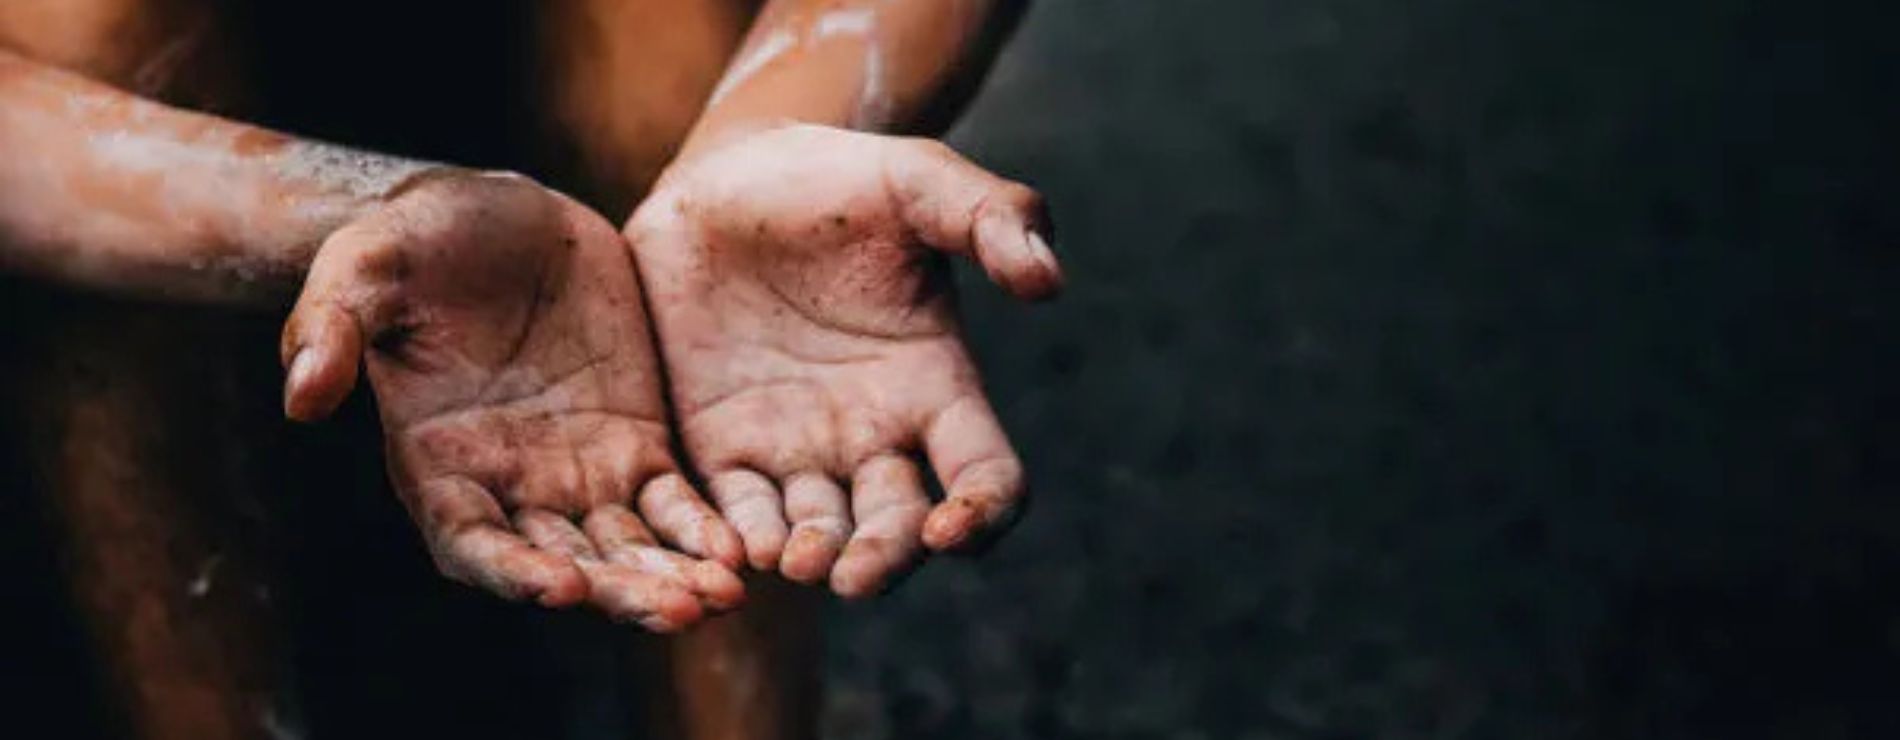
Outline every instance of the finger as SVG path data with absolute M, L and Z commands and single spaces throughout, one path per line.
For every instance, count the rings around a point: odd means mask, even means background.
M 514 520 L 517 530 L 531 543 L 542 550 L 578 560 L 583 559 L 600 560 L 601 556 L 589 539 L 571 521 L 550 511 L 535 509 L 525 509 L 516 513 Z
M 401 271 L 400 255 L 388 248 L 374 228 L 346 228 L 333 234 L 319 249 L 280 338 L 280 360 L 287 370 L 284 400 L 285 415 L 298 421 L 312 421 L 329 415 L 348 396 L 356 382 L 365 342 L 377 336 L 390 322 L 388 302 Z
M 674 632 L 699 621 L 705 613 L 698 600 L 678 583 L 624 566 L 600 561 L 577 561 L 591 586 L 590 603 L 616 621 L 637 623 L 654 632 L 665 633 Z
M 523 510 L 514 518 L 522 533 L 539 548 L 571 558 L 588 580 L 590 603 L 616 620 L 636 622 L 656 631 L 670 631 L 697 621 L 703 613 L 696 599 L 686 604 L 679 603 L 687 590 L 686 585 L 677 579 L 635 568 L 608 567 L 594 541 L 566 518 L 545 510 Z M 615 506 L 632 518 L 631 512 Z
M 664 541 L 687 553 L 716 561 L 736 569 L 744 562 L 745 550 L 738 535 L 697 494 L 679 473 L 667 473 L 648 481 L 638 495 L 639 512 Z
M 743 541 L 750 564 L 759 571 L 776 568 L 784 548 L 788 533 L 779 492 L 769 479 L 753 471 L 740 469 L 723 472 L 712 476 L 708 482 L 709 491 L 726 519 L 736 528 Z
M 479 486 L 463 478 L 444 478 L 422 484 L 411 507 L 440 571 L 452 580 L 477 586 L 511 600 L 531 598 L 548 607 L 563 607 L 579 602 L 588 595 L 587 581 L 572 560 L 536 548 L 503 526 L 503 514 L 491 495 Z
M 853 480 L 852 509 L 856 524 L 855 530 L 832 572 L 830 581 L 833 591 L 846 598 L 860 598 L 880 592 L 892 576 L 905 570 L 913 563 L 921 548 L 920 535 L 930 504 L 915 464 L 899 455 L 885 455 L 874 458 L 860 466 Z
M 658 542 L 636 513 L 623 506 L 608 503 L 597 506 L 589 512 L 582 522 L 583 531 L 595 542 L 596 548 L 603 556 L 610 557 L 614 548 L 635 546 L 658 547 Z
M 793 526 L 779 564 L 780 572 L 789 579 L 801 583 L 813 583 L 827 574 L 851 532 L 851 527 L 845 493 L 830 477 L 817 473 L 801 473 L 791 477 L 785 484 L 785 504 L 788 517 Z
M 988 403 L 979 396 L 971 396 L 942 410 L 926 429 L 925 440 L 928 456 L 947 497 L 931 511 L 924 525 L 923 542 L 934 551 L 966 547 L 979 535 L 994 536 L 1011 524 L 1022 503 L 1024 491 L 1022 466 Z
M 286 323 L 282 337 L 280 355 L 287 372 L 284 390 L 284 414 L 290 419 L 306 422 L 319 420 L 331 414 L 352 391 L 357 381 L 359 362 L 362 355 L 362 334 L 354 318 L 336 304 L 312 302 L 301 299 Z
M 514 488 L 499 498 L 504 503 L 526 509 L 545 508 L 565 513 L 584 511 L 589 502 L 586 489 L 590 482 L 588 474 L 572 450 L 549 447 L 518 449 L 514 453 L 515 465 L 510 466 L 515 478 Z M 548 434 L 560 434 L 564 432 L 554 431 Z
M 734 608 L 744 600 L 744 586 L 736 575 L 716 563 L 697 560 L 657 547 L 651 535 L 636 515 L 623 506 L 609 504 L 595 508 L 584 520 L 582 526 L 598 551 L 609 562 L 671 580 L 688 588 L 708 606 L 722 610 Z
M 962 157 L 942 143 L 926 139 L 903 139 L 887 152 L 886 173 L 900 201 L 905 220 L 926 244 L 978 262 L 992 281 L 1022 300 L 1038 300 L 1055 295 L 1063 284 L 1062 270 L 1047 242 L 1047 219 L 1042 197 L 1025 185 L 998 177 Z

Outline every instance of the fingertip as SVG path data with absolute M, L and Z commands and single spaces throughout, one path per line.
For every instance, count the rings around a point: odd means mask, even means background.
M 563 563 L 545 575 L 539 586 L 540 590 L 535 600 L 542 606 L 552 608 L 567 608 L 585 601 L 589 595 L 589 587 L 585 577 L 577 567 L 571 563 Z
M 679 473 L 668 473 L 649 481 L 641 488 L 638 501 L 639 511 L 661 540 L 692 556 L 710 559 L 736 567 L 743 561 L 743 546 L 737 534 Z
M 848 551 L 839 561 L 830 576 L 829 583 L 833 592 L 846 600 L 862 600 L 875 595 L 881 587 L 885 574 L 872 557 Z
M 802 584 L 815 583 L 826 576 L 853 530 L 847 495 L 834 479 L 819 473 L 802 473 L 790 477 L 784 486 L 786 515 L 794 524 L 780 560 L 780 572 L 789 579 Z
M 584 575 L 572 561 L 530 548 L 524 542 L 518 545 L 502 544 L 503 550 L 486 557 L 470 557 L 467 553 L 438 557 L 438 570 L 451 580 L 476 586 L 508 601 L 530 601 L 546 607 L 562 609 L 588 599 L 590 588 Z
M 921 530 L 930 508 L 917 464 L 906 456 L 890 454 L 873 457 L 859 466 L 853 477 L 853 506 L 857 527 L 831 573 L 831 589 L 845 599 L 861 599 L 881 593 L 896 575 L 908 571 L 922 551 Z
M 1021 297 L 1030 300 L 1044 300 L 1052 298 L 1059 294 L 1065 286 L 1066 280 L 1064 273 L 1053 251 L 1042 235 L 1033 230 L 1028 230 L 1024 233 L 1028 252 L 1041 272 L 1039 277 L 1030 288 L 1029 292 Z
M 635 621 L 655 632 L 665 634 L 675 633 L 700 621 L 706 614 L 697 599 L 681 590 L 668 588 L 653 594 L 652 611 L 636 617 Z
M 877 594 L 877 590 L 861 585 L 848 587 L 839 585 L 834 578 L 833 591 L 840 599 L 851 602 L 868 601 Z
M 505 561 L 496 565 L 512 574 L 503 573 L 503 577 L 512 581 L 525 593 L 521 594 L 543 606 L 557 608 L 571 606 L 586 599 L 590 589 L 585 575 L 577 565 L 569 559 L 523 545 L 511 562 Z
M 685 625 L 674 624 L 656 616 L 648 615 L 636 618 L 630 621 L 637 624 L 643 629 L 654 634 L 665 635 L 675 634 L 683 629 Z
M 359 347 L 354 324 L 333 314 L 321 314 L 309 334 L 297 338 L 289 353 L 285 383 L 283 404 L 286 417 L 296 421 L 309 422 L 321 419 L 332 413 L 352 391 L 357 380 Z
M 655 577 L 614 564 L 596 563 L 588 566 L 593 583 L 589 599 L 601 612 L 618 622 L 639 624 L 650 630 L 663 633 L 674 632 L 700 620 L 705 613 L 698 598 L 687 591 L 687 585 Z
M 934 551 L 944 551 L 958 548 L 967 544 L 982 518 L 975 504 L 965 499 L 952 498 L 938 505 L 927 517 L 923 531 L 924 544 Z
M 1037 301 L 1054 295 L 1060 287 L 1061 274 L 1045 244 L 1039 249 L 1035 243 L 1041 240 L 1024 221 L 1014 215 L 999 212 L 985 218 L 977 227 L 977 258 L 989 279 L 1013 297 L 1025 301 Z
M 745 564 L 748 554 L 742 539 L 729 523 L 715 518 L 709 518 L 702 526 L 702 539 L 706 544 L 707 556 L 726 568 L 732 570 L 737 570 Z
M 846 601 L 859 601 L 866 600 L 873 594 L 873 590 L 865 585 L 867 581 L 863 578 L 842 576 L 835 570 L 830 580 L 830 587 L 834 594 Z
M 834 537 L 815 528 L 802 527 L 795 530 L 785 548 L 779 564 L 779 570 L 786 578 L 795 582 L 808 585 L 815 583 L 826 576 L 837 556 L 839 548 Z
M 731 571 L 713 563 L 701 562 L 692 567 L 691 576 L 698 591 L 708 605 L 720 610 L 729 610 L 735 608 L 744 602 L 746 593 L 743 582 Z
M 787 536 L 787 526 L 779 490 L 770 480 L 751 470 L 730 470 L 713 475 L 708 482 L 708 490 L 726 521 L 733 527 L 742 547 L 745 561 L 760 572 L 774 570 L 781 556 Z
M 785 550 L 787 535 L 783 528 L 771 529 L 760 527 L 748 532 L 744 537 L 747 556 L 750 565 L 755 569 L 761 571 L 772 571 L 777 567 Z

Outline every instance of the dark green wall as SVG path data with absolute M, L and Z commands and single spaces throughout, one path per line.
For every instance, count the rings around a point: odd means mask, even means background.
M 1703 738 L 1900 737 L 1900 571 L 1894 287 L 1900 275 L 1900 218 L 1893 213 L 1900 86 L 1889 17 L 1873 4 L 1606 0 L 1237 0 L 1230 2 L 1048 0 L 1037 6 L 954 141 L 983 161 L 1041 185 L 1052 198 L 1074 290 L 1061 304 L 1024 312 L 970 281 L 969 304 L 991 386 L 1034 468 L 1039 504 L 1018 534 L 978 564 L 925 569 L 893 600 L 837 610 L 828 727 L 839 738 Z

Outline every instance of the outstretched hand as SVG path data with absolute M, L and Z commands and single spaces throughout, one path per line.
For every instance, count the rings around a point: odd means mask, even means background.
M 944 254 L 968 257 L 1019 299 L 1042 299 L 1058 291 L 1063 276 L 1046 242 L 1041 200 L 1028 187 L 993 176 L 936 141 L 879 136 L 814 126 L 790 126 L 747 135 L 674 165 L 626 226 L 649 294 L 685 448 L 719 507 L 739 532 L 752 565 L 807 583 L 828 577 L 833 590 L 849 598 L 874 594 L 928 548 L 950 550 L 1002 529 L 1018 511 L 1024 489 L 1022 466 L 992 411 L 959 330 Z M 926 494 L 918 457 L 926 458 L 947 496 L 933 507 Z
M 588 602 L 610 615 L 660 631 L 672 631 L 741 601 L 744 589 L 732 572 L 744 558 L 740 540 L 688 485 L 671 454 L 660 382 L 636 277 L 623 238 L 595 213 L 522 177 L 445 171 L 421 176 L 367 215 L 334 233 L 320 249 L 283 335 L 287 415 L 304 421 L 328 415 L 350 391 L 364 360 L 385 427 L 391 477 L 443 574 L 501 595 L 559 607 Z

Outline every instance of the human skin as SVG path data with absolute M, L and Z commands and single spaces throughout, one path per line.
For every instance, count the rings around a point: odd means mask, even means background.
M 421 177 L 387 200 L 389 207 L 356 220 L 331 235 L 320 250 L 283 335 L 287 414 L 302 420 L 324 416 L 348 394 L 362 360 L 378 395 L 391 476 L 444 574 L 511 598 L 531 598 L 555 608 L 587 600 L 604 613 L 662 633 L 697 622 L 708 610 L 736 607 L 744 589 L 729 569 L 659 548 L 654 533 L 681 551 L 738 566 L 739 539 L 687 484 L 669 449 L 670 434 L 638 288 L 623 242 L 608 223 L 585 207 L 517 176 L 449 172 Z
M 323 237 L 380 203 L 382 194 L 430 165 L 301 140 L 272 131 L 171 108 L 0 50 L 0 141 L 7 142 L 11 155 L 0 159 L 0 236 L 0 267 L 99 291 L 170 300 L 264 306 L 287 305 Z
M 321 237 L 373 204 L 410 170 L 407 163 L 299 141 L 265 131 L 173 111 L 155 124 L 162 135 L 149 142 L 117 133 L 104 139 L 111 151 L 93 157 L 109 177 L 28 168 L 85 159 L 39 158 L 0 174 L 28 187 L 51 176 L 69 185 L 11 200 L 18 246 L 0 258 L 21 269 L 96 287 L 178 298 L 272 303 L 291 287 Z M 775 2 L 765 9 L 742 53 L 657 194 L 666 202 L 716 178 L 691 162 L 786 121 L 805 120 L 895 131 L 918 123 L 969 75 L 1003 13 L 986 4 L 901 0 L 882 4 Z M 790 506 L 752 497 L 753 507 L 773 505 L 792 514 L 792 527 L 756 516 L 747 545 L 755 564 L 775 565 L 806 582 L 824 575 L 841 548 L 847 554 L 832 586 L 848 596 L 869 593 L 911 559 L 919 537 L 915 471 L 886 458 L 924 447 L 921 421 L 893 411 L 872 421 L 899 430 L 878 439 L 877 463 L 890 483 L 851 500 L 864 524 L 847 548 L 844 537 L 853 527 L 840 491 L 820 478 L 798 485 Z M 1021 490 L 1021 466 L 996 427 L 958 339 L 947 298 L 923 302 L 950 354 L 925 368 L 937 389 L 924 388 L 910 403 L 921 408 L 947 403 L 971 410 L 965 432 L 945 441 L 969 440 L 980 464 L 946 475 L 946 460 L 932 461 L 951 496 L 927 529 L 933 547 L 950 548 L 1006 521 Z M 832 151 L 902 150 L 916 172 L 957 171 L 966 176 L 965 195 L 1001 192 L 990 210 L 1009 213 L 980 220 L 1024 223 L 1017 259 L 1008 246 L 985 250 L 983 239 L 935 246 L 993 256 L 985 265 L 997 276 L 1036 270 L 1020 254 L 1058 276 L 1039 237 L 1040 218 L 1032 193 L 965 167 L 926 141 L 884 148 L 859 138 Z M 60 85 L 39 85 L 39 103 L 8 111 L 20 134 L 64 151 L 100 143 L 100 138 L 56 116 L 28 120 L 57 104 Z M 871 456 L 809 440 L 789 447 L 794 463 L 841 456 L 846 462 L 818 466 L 834 479 L 851 479 Z M 915 254 L 925 243 L 905 220 L 886 213 L 866 213 L 868 228 L 904 237 L 895 251 Z M 718 384 L 720 369 L 683 360 L 675 394 L 694 383 Z M 116 114 L 145 127 L 155 105 L 111 100 L 94 114 Z M 895 286 L 929 273 L 934 267 L 890 261 L 883 279 Z M 722 434 L 687 445 L 717 462 Z M 779 420 L 779 434 L 815 418 L 810 408 Z M 55 216 L 76 209 L 120 217 L 54 221 Z M 860 407 L 863 398 L 833 393 L 832 407 Z M 955 201 L 951 194 L 919 192 L 917 202 Z M 910 307 L 872 303 L 859 308 L 868 312 Z M 856 180 L 860 195 L 885 185 Z M 720 306 L 727 315 L 745 316 L 746 306 Z M 826 261 L 822 252 L 811 270 L 838 269 Z M 797 545 L 774 557 L 788 533 Z M 662 528 L 661 537 L 684 542 Z
M 365 358 L 387 430 L 391 476 L 444 574 L 510 598 L 531 598 L 551 607 L 588 602 L 610 615 L 662 631 L 675 630 L 742 599 L 742 588 L 727 567 L 660 549 L 656 538 L 696 556 L 737 566 L 742 556 L 737 536 L 686 486 L 670 453 L 655 360 L 625 244 L 609 223 L 580 205 L 518 176 L 478 173 L 336 147 L 157 104 L 0 51 L 0 139 L 23 153 L 0 161 L 0 266 L 68 284 L 146 297 L 264 307 L 285 305 L 311 274 L 285 335 L 286 413 L 301 420 L 323 416 L 348 393 Z
M 936 141 L 868 133 L 919 130 L 966 89 L 1019 7 L 969 0 L 776 0 L 766 6 L 686 143 L 625 227 L 649 295 L 684 447 L 724 515 L 739 530 L 752 565 L 807 584 L 823 580 L 845 598 L 875 595 L 928 550 L 954 550 L 994 535 L 1012 522 L 1024 494 L 1024 472 L 985 395 L 958 326 L 944 256 L 969 257 L 1010 294 L 1029 300 L 1048 298 L 1062 286 L 1039 196 L 1028 187 L 988 173 Z M 918 459 L 925 458 L 946 495 L 931 505 Z

